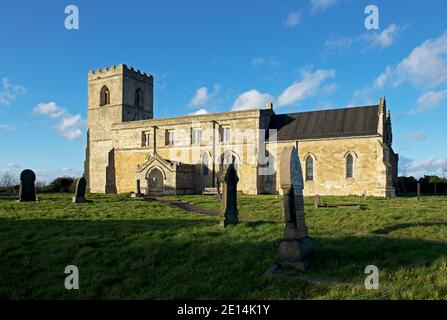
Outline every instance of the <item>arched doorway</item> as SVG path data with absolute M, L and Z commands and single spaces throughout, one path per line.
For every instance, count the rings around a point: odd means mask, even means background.
M 164 188 L 164 177 L 163 173 L 160 169 L 156 168 L 153 168 L 149 173 L 148 178 L 147 176 L 148 190 L 149 195 L 153 195 L 158 196 L 163 194 Z

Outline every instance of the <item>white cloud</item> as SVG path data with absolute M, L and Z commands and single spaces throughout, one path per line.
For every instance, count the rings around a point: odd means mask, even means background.
M 397 86 L 404 82 L 409 82 L 416 86 L 425 88 L 429 87 L 431 88 L 447 83 L 447 31 L 442 35 L 435 39 L 428 39 L 419 46 L 413 49 L 412 52 L 395 67 L 390 66 L 378 77 L 382 79 L 380 83 L 382 87 L 390 83 L 394 86 Z
M 197 107 L 202 106 L 206 104 L 214 104 L 217 96 L 221 88 L 219 84 L 214 84 L 213 88 L 214 89 L 210 92 L 207 87 L 203 86 L 197 89 L 194 95 L 189 103 L 189 106 L 193 107 Z
M 397 26 L 396 24 L 392 24 L 387 28 L 383 31 L 379 33 L 373 33 L 371 37 L 371 46 L 374 47 L 386 48 L 392 45 L 398 33 L 402 28 Z
M 256 57 L 252 59 L 251 64 L 253 67 L 258 68 L 264 66 L 264 65 L 272 67 L 272 68 L 277 67 L 281 65 L 281 61 L 274 56 L 272 56 L 267 58 L 261 57 Z
M 36 114 L 45 116 L 52 120 L 59 119 L 59 123 L 55 127 L 56 131 L 62 136 L 70 140 L 79 139 L 82 135 L 83 130 L 87 125 L 87 121 L 82 118 L 80 114 L 73 115 L 69 113 L 67 109 L 59 106 L 54 102 L 47 103 L 40 103 L 32 110 Z
M 375 31 L 368 31 L 356 37 L 341 36 L 329 38 L 325 41 L 323 54 L 327 56 L 338 53 L 341 54 L 351 50 L 354 46 L 360 47 L 359 50 L 367 50 L 371 48 L 386 48 L 392 45 L 399 34 L 400 33 L 407 28 L 407 26 L 392 24 L 381 32 Z
M 85 126 L 86 125 L 86 121 L 82 118 L 80 114 L 75 114 L 77 115 L 72 115 L 64 116 L 59 124 L 56 125 L 56 130 L 64 137 L 70 140 L 79 139 L 82 135 L 82 130 Z
M 62 116 L 67 113 L 67 109 L 57 106 L 56 102 L 51 102 L 47 103 L 40 103 L 35 107 L 33 111 L 35 114 L 49 116 L 47 117 L 54 118 L 58 118 Z
M 325 10 L 336 5 L 339 1 L 340 0 L 312 0 L 310 1 L 311 7 L 311 12 L 315 13 L 316 12 Z
M 274 97 L 269 94 L 260 92 L 255 89 L 252 89 L 242 94 L 237 98 L 232 107 L 231 111 L 247 110 L 250 109 L 262 108 L 269 102 L 274 101 Z
M 9 124 L 0 124 L 0 130 L 4 130 L 13 132 L 14 130 L 15 132 L 15 127 Z
M 195 94 L 191 100 L 189 104 L 191 106 L 197 106 L 205 104 L 208 100 L 209 99 L 208 94 L 208 89 L 205 87 L 201 87 L 197 89 Z
M 409 176 L 413 176 L 417 178 L 421 177 L 425 175 L 435 175 L 443 177 L 447 177 L 447 159 L 440 158 L 435 156 L 432 156 L 422 160 L 414 161 L 408 160 L 400 164 L 401 169 L 400 170 L 402 175 Z
M 442 102 L 447 99 L 447 89 L 438 89 L 439 86 L 447 84 L 447 31 L 439 37 L 435 39 L 429 39 L 425 41 L 420 45 L 412 50 L 411 53 L 395 66 L 387 66 L 385 70 L 375 79 L 371 85 L 354 92 L 352 101 L 356 101 L 359 97 L 365 100 L 369 100 L 371 95 L 386 87 L 396 88 L 405 83 L 409 83 L 416 87 L 422 88 L 423 92 L 417 103 L 417 107 L 409 112 L 411 114 L 424 111 L 440 106 Z
M 337 53 L 342 53 L 346 51 L 352 47 L 358 40 L 359 39 L 345 36 L 337 36 L 339 37 L 334 37 L 327 39 L 326 40 L 324 46 L 324 55 L 331 55 Z
M 205 115 L 211 113 L 206 109 L 203 108 L 199 109 L 192 113 L 189 114 L 191 115 Z
M 302 73 L 302 80 L 296 81 L 286 89 L 282 93 L 278 98 L 276 103 L 279 107 L 294 104 L 310 96 L 314 95 L 321 86 L 323 82 L 330 78 L 335 77 L 336 73 L 335 70 L 325 70 L 319 69 L 314 72 L 304 71 Z
M 409 140 L 416 141 L 425 141 L 426 139 L 426 134 L 422 132 L 413 132 L 405 135 L 405 138 Z
M 447 100 L 447 89 L 439 91 L 429 91 L 420 96 L 418 100 L 418 107 L 410 112 L 410 113 L 414 113 L 426 111 L 426 110 L 434 108 L 439 107 L 442 102 L 446 100 Z
M 294 12 L 290 13 L 284 23 L 286 27 L 287 28 L 291 28 L 299 24 L 301 19 L 301 13 L 299 12 Z
M 16 100 L 17 96 L 26 92 L 25 88 L 23 86 L 10 83 L 8 79 L 9 78 L 3 78 L 2 81 L 2 85 L 3 87 L 0 92 L 0 105 L 9 106 L 10 106 L 12 102 Z

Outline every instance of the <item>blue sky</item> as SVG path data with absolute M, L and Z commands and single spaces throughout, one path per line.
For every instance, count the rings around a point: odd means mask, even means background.
M 89 70 L 123 63 L 152 74 L 155 78 L 155 118 L 168 117 L 200 112 L 211 112 L 235 110 L 255 105 L 262 107 L 266 101 L 274 101 L 276 113 L 293 112 L 376 103 L 385 94 L 393 121 L 395 151 L 401 155 L 401 173 L 419 175 L 428 174 L 447 175 L 446 121 L 447 113 L 447 25 L 445 17 L 447 2 L 437 0 L 415 1 L 308 0 L 296 1 L 210 1 L 146 1 L 129 0 L 125 1 L 46 1 L 2 3 L 0 13 L 0 171 L 18 171 L 24 168 L 31 168 L 38 172 L 38 179 L 45 180 L 62 175 L 82 175 L 86 137 L 85 120 L 87 116 L 87 74 Z M 365 7 L 374 3 L 379 9 L 379 30 L 368 30 L 364 27 Z M 79 30 L 65 30 L 65 6 L 74 3 L 79 9 Z

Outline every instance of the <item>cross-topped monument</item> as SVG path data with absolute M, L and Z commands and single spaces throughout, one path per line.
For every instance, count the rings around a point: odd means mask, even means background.
M 309 265 L 309 257 L 313 254 L 314 246 L 314 239 L 308 237 L 308 230 L 305 221 L 303 189 L 303 177 L 300 163 L 298 157 L 296 147 L 286 147 L 282 153 L 280 165 L 280 184 L 283 191 L 284 199 L 285 223 L 284 238 L 279 247 L 280 255 L 279 263 L 283 265 L 290 265 L 298 268 L 303 271 L 307 269 Z

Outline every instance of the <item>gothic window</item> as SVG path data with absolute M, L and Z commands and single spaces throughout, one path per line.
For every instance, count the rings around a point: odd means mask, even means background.
M 350 154 L 348 154 L 346 158 L 346 178 L 353 178 L 354 176 L 354 160 L 352 155 Z
M 239 165 L 238 160 L 234 154 L 230 152 L 227 152 L 223 154 L 220 159 L 220 171 L 222 172 L 231 164 L 233 164 L 237 172 Z
M 106 85 L 101 88 L 100 97 L 100 106 L 102 106 L 110 104 L 110 92 Z
M 135 96 L 134 103 L 135 107 L 140 107 L 142 104 L 142 95 L 141 90 L 139 87 L 135 92 Z
M 209 157 L 208 152 L 204 152 L 202 155 L 202 172 L 204 176 L 207 176 L 209 173 Z
M 314 169 L 314 162 L 312 156 L 308 155 L 310 156 L 307 156 L 305 164 L 306 164 L 306 181 L 313 181 L 314 179 L 313 171 Z

